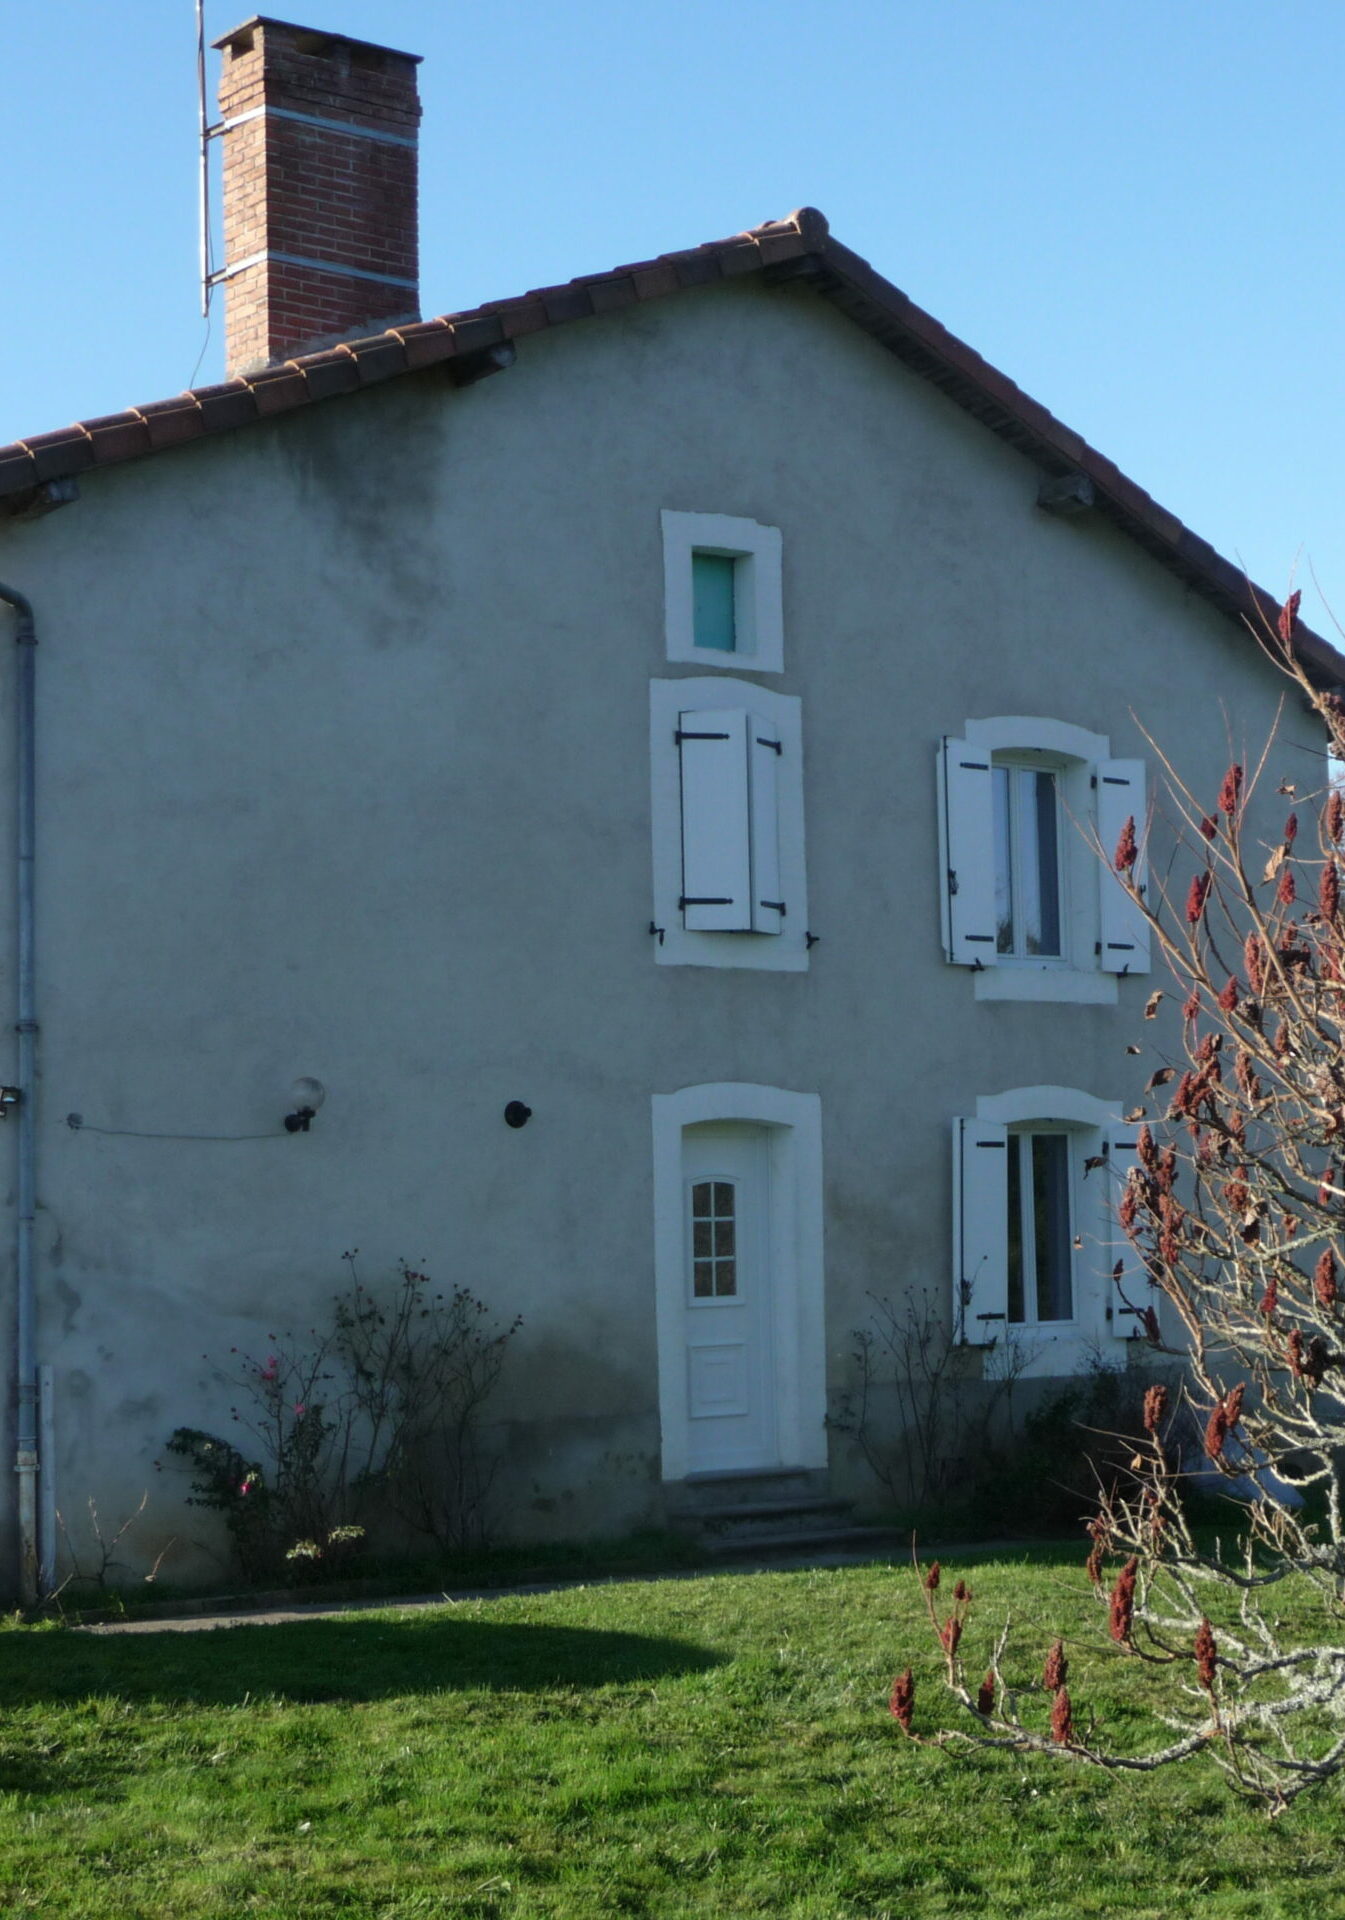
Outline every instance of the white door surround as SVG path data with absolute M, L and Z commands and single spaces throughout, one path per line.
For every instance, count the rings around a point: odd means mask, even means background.
M 702 1471 L 827 1466 L 824 1297 L 823 1293 L 820 1102 L 819 1097 L 745 1083 L 712 1083 L 653 1097 L 656 1299 L 663 1479 L 678 1480 Z M 700 1214 L 704 1244 L 741 1247 L 742 1273 L 695 1266 L 695 1215 Z M 715 1231 L 717 1201 L 733 1212 L 734 1227 Z M 726 1191 L 714 1194 L 716 1169 Z

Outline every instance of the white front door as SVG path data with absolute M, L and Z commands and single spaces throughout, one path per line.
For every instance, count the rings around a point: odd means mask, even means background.
M 683 1131 L 683 1312 L 689 1472 L 757 1469 L 779 1464 L 772 1333 L 769 1161 L 767 1130 L 757 1125 L 716 1123 L 688 1126 Z

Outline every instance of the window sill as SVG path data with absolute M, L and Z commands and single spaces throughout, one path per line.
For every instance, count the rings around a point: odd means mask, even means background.
M 1114 974 L 1080 970 L 1057 965 L 1037 966 L 1016 964 L 986 968 L 974 973 L 974 997 L 979 1001 L 1004 1001 L 1099 1005 L 1118 1004 L 1118 977 Z

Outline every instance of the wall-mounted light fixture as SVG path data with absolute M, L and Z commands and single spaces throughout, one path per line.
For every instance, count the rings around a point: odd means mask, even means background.
M 507 1125 L 515 1129 L 522 1128 L 532 1116 L 532 1109 L 522 1102 L 517 1100 L 511 1100 L 504 1109 L 504 1118 Z
M 293 1133 L 310 1131 L 312 1121 L 325 1099 L 325 1089 L 321 1082 L 311 1077 L 301 1077 L 295 1081 L 291 1090 L 291 1096 L 295 1103 L 295 1109 L 285 1115 L 283 1124 L 287 1132 Z
M 0 1120 L 7 1119 L 10 1112 L 19 1106 L 22 1097 L 20 1088 L 8 1085 L 0 1085 Z

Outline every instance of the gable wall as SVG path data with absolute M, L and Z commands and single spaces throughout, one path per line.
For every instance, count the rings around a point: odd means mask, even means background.
M 1147 755 L 1131 707 L 1212 796 L 1232 740 L 1250 751 L 1268 728 L 1281 685 L 1238 631 L 1105 525 L 1054 522 L 1035 509 L 1036 472 L 805 289 L 714 289 L 522 342 L 515 369 L 458 394 L 427 376 L 88 481 L 80 504 L 5 537 L 0 574 L 32 597 L 39 619 L 42 1357 L 58 1364 L 62 1502 L 132 1506 L 146 1484 L 171 1531 L 178 1480 L 153 1471 L 170 1429 L 228 1418 L 207 1362 L 316 1321 L 356 1246 L 367 1279 L 403 1256 L 526 1320 L 508 1369 L 508 1532 L 612 1528 L 657 1514 L 658 1440 L 651 1247 L 650 1094 L 735 1079 L 821 1094 L 826 1172 L 829 1374 L 838 1388 L 868 1292 L 948 1288 L 947 1128 L 981 1094 L 1045 1082 L 1128 1100 L 1138 1081 L 1123 1052 L 1152 981 L 1122 981 L 1118 1008 L 980 1004 L 939 950 L 933 750 L 971 716 L 1039 712 L 1110 736 L 1115 755 Z M 803 697 L 810 925 L 821 937 L 806 975 L 656 966 L 650 940 L 648 680 L 688 673 L 664 660 L 659 511 L 662 507 L 745 515 L 783 530 L 787 671 L 762 682 Z M 108 1137 L 63 1122 L 163 1133 L 251 1133 L 275 1128 L 301 1073 L 330 1090 L 311 1135 L 229 1143 Z M 1294 713 L 1272 765 L 1310 784 L 1312 729 Z M 535 1110 L 517 1134 L 499 1116 L 514 1097 Z M 10 836 L 8 774 L 0 778 L 0 836 Z

